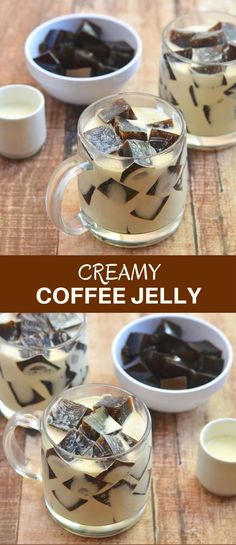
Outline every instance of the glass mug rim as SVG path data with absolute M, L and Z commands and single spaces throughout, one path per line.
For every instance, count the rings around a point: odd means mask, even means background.
M 174 18 L 166 25 L 162 31 L 161 35 L 162 41 L 169 53 L 179 61 L 181 60 L 183 64 L 184 63 L 197 66 L 207 66 L 206 62 L 196 61 L 193 63 L 192 59 L 189 59 L 179 54 L 170 47 L 168 39 L 168 35 L 170 30 L 175 28 L 177 23 L 183 21 L 185 18 L 198 15 L 202 15 L 206 14 L 211 15 L 218 15 L 224 17 L 230 17 L 235 20 L 235 26 L 236 24 L 236 15 L 230 13 L 226 13 L 219 10 L 195 10 L 190 12 Z M 227 66 L 232 66 L 236 63 L 236 59 L 229 61 L 214 61 L 209 64 L 212 66 L 218 65 Z M 206 76 L 209 75 L 211 76 L 211 74 L 205 74 Z
M 82 318 L 83 318 L 80 324 L 79 325 L 79 331 L 76 332 L 74 336 L 59 344 L 51 347 L 43 347 L 39 345 L 24 345 L 21 343 L 17 344 L 7 340 L 2 337 L 0 337 L 0 342 L 3 342 L 4 345 L 13 347 L 14 349 L 18 350 L 23 349 L 28 350 L 33 352 L 37 352 L 37 354 L 42 354 L 43 356 L 45 352 L 51 351 L 55 351 L 56 349 L 60 349 L 62 348 L 71 342 L 75 341 L 81 333 L 81 332 L 86 325 L 87 323 L 87 318 L 85 314 L 86 313 L 70 313 L 73 314 L 81 314 Z M 2 313 L 0 313 L 0 317 Z
M 91 383 L 87 384 L 84 384 L 67 389 L 63 390 L 59 395 L 53 397 L 50 402 L 47 406 L 42 413 L 41 418 L 41 431 L 47 439 L 52 447 L 58 452 L 58 446 L 53 440 L 47 430 L 47 424 L 46 420 L 48 416 L 48 414 L 55 402 L 62 398 L 63 394 L 67 394 L 76 390 L 81 391 L 81 390 L 92 389 L 105 388 L 117 391 L 118 392 L 127 394 L 133 398 L 141 407 L 144 411 L 147 420 L 145 430 L 141 438 L 137 442 L 136 444 L 120 454 L 118 453 L 107 456 L 101 457 L 80 455 L 73 454 L 73 460 L 77 461 L 80 460 L 86 460 L 98 462 L 102 462 L 108 460 L 114 460 L 119 459 L 126 456 L 140 447 L 146 440 L 150 433 L 152 428 L 151 421 L 151 416 L 149 411 L 145 403 L 141 399 L 125 389 L 120 387 L 108 384 L 102 383 Z M 62 458 L 65 463 L 69 463 L 72 461 Z
M 79 139 L 83 145 L 86 151 L 89 153 L 89 147 L 94 153 L 94 157 L 91 157 L 92 162 L 96 157 L 105 157 L 111 160 L 133 162 L 135 161 L 135 158 L 130 156 L 115 156 L 111 154 L 98 151 L 96 147 L 84 137 L 84 134 L 81 127 L 85 114 L 90 114 L 94 108 L 94 107 L 98 107 L 100 103 L 102 103 L 108 99 L 114 99 L 122 97 L 127 98 L 134 95 L 138 97 L 150 98 L 154 99 L 158 103 L 169 106 L 168 108 L 172 109 L 179 119 L 181 124 L 181 131 L 178 139 L 170 146 L 162 151 L 158 152 L 155 156 L 149 155 L 145 155 L 145 159 L 158 157 L 169 153 L 182 142 L 186 134 L 186 123 L 181 111 L 177 109 L 174 105 L 170 103 L 156 95 L 149 93 L 132 91 L 130 92 L 122 92 L 110 95 L 105 96 L 87 106 L 80 116 L 78 120 L 77 127 L 77 139 Z

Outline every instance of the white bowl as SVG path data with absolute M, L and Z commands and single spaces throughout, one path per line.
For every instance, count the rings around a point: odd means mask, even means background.
M 128 324 L 118 333 L 113 342 L 112 349 L 112 354 L 117 378 L 122 385 L 131 392 L 142 399 L 150 409 L 168 413 L 175 413 L 187 411 L 195 408 L 204 403 L 207 399 L 224 385 L 228 378 L 232 364 L 233 358 L 233 353 L 231 345 L 226 336 L 219 329 L 208 322 L 190 315 L 172 314 L 153 314 L 141 318 Z M 152 333 L 156 328 L 162 319 L 170 320 L 181 326 L 183 330 L 183 340 L 188 340 L 197 341 L 205 339 L 216 345 L 222 352 L 222 356 L 224 360 L 224 368 L 220 375 L 207 384 L 195 388 L 183 390 L 167 390 L 154 387 L 141 383 L 127 374 L 122 365 L 121 351 L 130 333 L 135 332 Z
M 78 14 L 66 15 L 51 19 L 36 27 L 29 35 L 25 43 L 25 55 L 29 71 L 32 77 L 51 95 L 59 100 L 68 103 L 81 105 L 85 104 L 87 105 L 105 96 L 112 94 L 116 94 L 138 69 L 141 61 L 142 45 L 140 37 L 134 29 L 124 22 L 109 16 L 88 13 Z M 33 58 L 38 56 L 39 52 L 39 45 L 44 39 L 49 30 L 63 28 L 64 30 L 75 31 L 81 22 L 86 19 L 99 25 L 102 29 L 105 40 L 125 40 L 134 48 L 135 54 L 132 60 L 126 65 L 113 73 L 91 78 L 75 78 L 58 75 L 47 71 L 34 62 Z

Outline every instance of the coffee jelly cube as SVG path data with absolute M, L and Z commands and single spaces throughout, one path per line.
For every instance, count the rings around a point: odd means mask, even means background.
M 147 140 L 147 130 L 138 126 L 132 124 L 130 121 L 119 116 L 115 116 L 113 124 L 117 134 L 119 135 L 122 140 L 131 139 L 143 140 Z
M 108 412 L 104 407 L 100 407 L 89 415 L 84 417 L 82 423 L 82 428 L 84 432 L 90 439 L 94 440 L 98 439 L 99 435 L 107 435 L 105 434 L 115 433 L 121 429 L 121 426 L 110 416 Z
M 178 338 L 181 338 L 182 336 L 182 330 L 181 326 L 170 321 L 164 319 L 163 321 L 162 319 L 158 327 L 155 329 L 154 334 L 158 334 L 160 335 L 165 334 L 174 336 Z
M 48 51 L 44 53 L 33 59 L 40 67 L 44 69 L 53 73 L 63 75 L 64 71 L 62 66 L 60 62 L 53 52 Z
M 193 366 L 196 359 L 196 353 L 193 348 L 189 346 L 189 343 L 172 335 L 163 334 L 158 343 L 158 350 L 168 354 L 173 354 L 179 356 L 183 362 Z
M 123 98 L 116 99 L 113 103 L 106 107 L 101 110 L 98 115 L 102 120 L 103 122 L 107 123 L 111 122 L 112 123 L 115 117 L 118 116 L 127 119 L 137 119 L 137 118 L 133 111 L 131 107 Z
M 55 406 L 53 406 L 50 413 L 48 417 L 48 424 L 53 426 L 62 430 L 68 431 L 74 428 L 78 428 L 84 416 L 90 413 L 92 411 L 79 403 L 74 402 L 66 399 L 60 399 Z
M 160 382 L 160 388 L 171 390 L 182 390 L 187 389 L 187 377 L 185 376 L 177 376 L 179 377 L 161 379 Z
M 205 373 L 209 373 L 214 375 L 217 376 L 222 372 L 224 366 L 224 362 L 223 358 L 213 355 L 206 354 L 202 353 L 204 354 L 200 354 L 199 361 L 199 370 Z
M 129 396 L 119 397 L 115 397 L 107 395 L 102 398 L 94 407 L 94 409 L 101 407 L 105 407 L 110 416 L 120 424 L 122 424 L 133 410 L 133 405 L 132 398 Z
M 124 364 L 131 362 L 137 355 L 147 348 L 151 347 L 155 347 L 157 342 L 157 338 L 153 335 L 132 332 L 130 333 L 124 346 L 122 349 L 122 358 Z
M 158 387 L 159 383 L 157 379 L 155 378 L 153 374 L 143 361 L 138 357 L 137 357 L 130 363 L 125 366 L 125 371 L 131 376 L 138 381 L 149 385 Z
M 184 48 L 188 48 L 190 45 L 191 47 L 191 41 L 195 33 L 195 32 L 184 31 L 172 30 L 170 34 L 170 41 L 178 46 Z
M 144 161 L 146 165 L 151 164 L 149 157 L 156 155 L 156 151 L 154 147 L 148 142 L 139 140 L 131 139 L 130 140 L 126 140 L 120 148 L 119 151 L 119 155 L 125 157 L 132 157 L 137 160 Z
M 121 144 L 121 140 L 112 127 L 108 126 L 101 126 L 85 131 L 84 136 L 88 139 L 91 144 L 96 147 L 98 151 L 109 154 L 113 153 L 119 150 Z

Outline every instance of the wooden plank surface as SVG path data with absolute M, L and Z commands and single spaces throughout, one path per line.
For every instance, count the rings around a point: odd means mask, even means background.
M 71 106 L 65 105 L 46 95 L 48 135 L 46 144 L 38 155 L 25 161 L 11 161 L 1 158 L 0 163 L 1 174 L 0 185 L 0 227 L 1 233 L 0 254 L 103 254 L 108 255 L 133 253 L 146 255 L 159 254 L 236 254 L 236 206 L 235 175 L 236 159 L 235 148 L 217 152 L 190 151 L 189 155 L 190 167 L 190 177 L 185 216 L 180 228 L 174 236 L 154 247 L 136 250 L 126 250 L 112 247 L 95 239 L 92 235 L 86 234 L 79 238 L 58 233 L 47 218 L 45 210 L 44 197 L 48 180 L 52 171 L 62 159 L 74 152 L 76 139 L 76 126 L 79 110 Z M 1 0 L 0 7 L 1 56 L 0 63 L 1 84 L 22 82 L 37 85 L 28 74 L 24 60 L 23 45 L 28 33 L 39 23 L 54 16 L 78 11 L 97 12 L 113 15 L 132 24 L 141 35 L 144 48 L 142 65 L 140 70 L 127 85 L 125 89 L 158 93 L 158 69 L 160 50 L 160 33 L 166 23 L 177 15 L 193 9 L 203 8 L 225 10 L 236 14 L 236 4 L 234 0 L 59 0 Z
M 124 533 L 109 539 L 109 543 L 119 545 L 152 543 L 167 544 L 235 544 L 236 528 L 235 510 L 236 506 L 235 498 L 221 499 L 206 492 L 196 479 L 195 472 L 198 436 L 201 428 L 210 420 L 221 417 L 235 417 L 236 379 L 236 370 L 234 365 L 230 378 L 222 390 L 217 393 L 204 405 L 193 411 L 177 415 L 156 413 L 152 412 L 154 449 L 152 490 L 146 512 L 142 519 L 135 527 Z M 0 458 L 0 475 L 1 489 L 0 512 L 0 544 L 7 544 L 66 544 L 88 545 L 91 541 L 65 532 L 51 520 L 44 505 L 41 484 L 14 475 L 1 453 Z M 98 316 L 92 313 L 89 317 L 89 354 L 91 369 L 90 381 L 110 383 L 116 383 L 113 372 L 111 353 L 111 342 L 114 336 L 125 324 L 138 317 L 138 314 L 102 314 Z M 231 341 L 234 351 L 236 347 L 235 314 L 205 314 L 203 317 L 222 329 Z M 26 448 L 36 452 L 38 447 L 31 435 L 27 440 Z M 2 417 L 0 431 L 2 435 L 5 421 Z M 94 539 L 93 544 L 98 545 L 104 541 Z

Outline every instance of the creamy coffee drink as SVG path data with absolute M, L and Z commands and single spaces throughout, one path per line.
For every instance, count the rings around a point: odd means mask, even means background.
M 42 409 L 46 407 L 53 396 L 59 393 L 66 388 L 80 384 L 84 382 L 88 373 L 86 327 L 83 314 L 18 314 L 0 314 L 0 407 L 5 417 L 10 417 L 15 411 L 28 406 L 33 405 L 35 409 Z
M 82 534 L 92 535 L 94 529 L 96 535 L 110 535 L 133 524 L 142 513 L 146 504 L 151 475 L 151 432 L 147 433 L 147 416 L 141 409 L 139 403 L 130 395 L 117 389 L 114 395 L 109 392 L 98 396 L 99 384 L 95 395 L 91 390 L 91 396 L 79 397 L 80 390 L 74 390 L 73 400 L 60 397 L 48 410 L 46 420 L 46 431 L 43 435 L 43 476 L 44 490 L 47 506 L 54 518 L 67 528 Z
M 87 115 L 82 124 L 83 136 L 81 142 L 92 160 L 83 163 L 78 180 L 83 222 L 91 227 L 95 234 L 122 245 L 144 244 L 164 238 L 172 233 L 177 227 L 182 217 L 184 209 L 188 174 L 184 121 L 172 108 L 164 102 L 149 95 L 142 99 L 142 95 L 124 97 L 108 97 L 94 109 L 94 115 Z
M 208 23 L 208 14 L 202 14 L 202 21 L 197 24 L 197 13 L 191 22 L 191 15 L 178 19 L 167 27 L 163 34 L 162 54 L 160 68 L 160 96 L 172 103 L 182 111 L 185 119 L 189 135 L 189 144 L 193 142 L 191 135 L 211 138 L 234 133 L 236 129 L 235 105 L 236 81 L 236 18 L 234 24 L 223 19 L 218 21 L 219 14 L 214 16 L 214 24 Z

